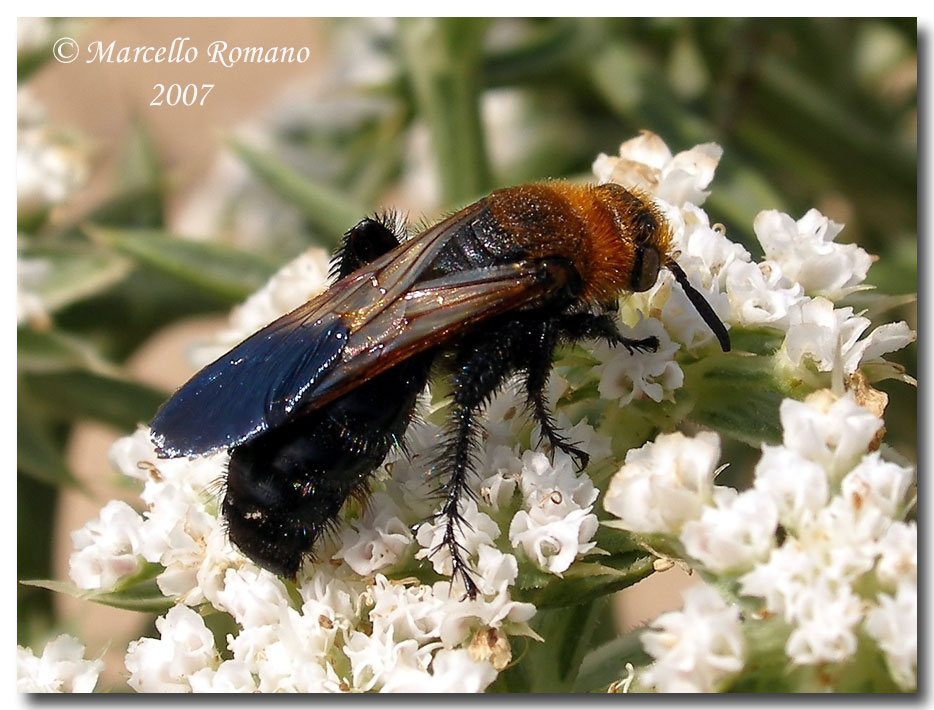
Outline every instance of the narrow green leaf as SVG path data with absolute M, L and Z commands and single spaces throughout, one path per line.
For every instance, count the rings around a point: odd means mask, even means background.
M 17 333 L 17 371 L 39 374 L 77 369 L 86 369 L 104 374 L 116 374 L 116 368 L 102 359 L 91 344 L 73 335 L 55 330 L 38 331 L 28 328 L 18 328 Z
M 268 155 L 237 141 L 230 141 L 231 148 L 263 182 L 302 212 L 309 222 L 330 238 L 323 246 L 333 248 L 338 243 L 340 236 L 366 215 L 367 209 L 333 188 L 312 180 L 280 161 Z
M 594 39 L 590 24 L 577 18 L 561 18 L 540 28 L 519 44 L 489 52 L 484 61 L 483 78 L 486 86 L 512 86 L 535 80 L 546 80 L 557 71 L 577 60 L 583 58 L 590 47 L 589 41 Z
M 20 256 L 24 263 L 34 265 L 39 272 L 25 288 L 38 296 L 46 310 L 52 312 L 105 291 L 124 278 L 131 271 L 132 263 L 126 257 L 89 245 L 60 244 L 54 245 L 28 246 L 21 251 Z
M 87 226 L 85 230 L 93 240 L 134 258 L 141 264 L 167 274 L 210 293 L 235 301 L 241 300 L 262 286 L 276 270 L 277 264 L 259 255 L 245 252 L 217 243 L 190 240 L 156 230 L 126 230 Z
M 154 579 L 148 579 L 119 590 L 110 592 L 104 592 L 80 589 L 70 582 L 44 579 L 22 580 L 20 584 L 47 589 L 79 599 L 117 608 L 148 613 L 160 613 L 174 606 L 174 600 L 163 595 Z
M 165 393 L 141 384 L 118 377 L 99 374 L 84 370 L 74 370 L 69 372 L 53 373 L 42 375 L 23 375 L 23 382 L 37 402 L 45 406 L 47 415 L 67 420 L 85 418 L 97 420 L 127 431 L 131 430 L 141 423 L 148 422 L 166 397 Z
M 576 562 L 561 578 L 534 570 L 530 564 L 521 564 L 514 595 L 517 600 L 530 602 L 541 608 L 572 606 L 619 591 L 636 583 L 653 572 L 653 556 L 640 550 L 598 558 L 600 562 Z
M 49 424 L 38 415 L 29 397 L 20 391 L 17 403 L 17 468 L 23 474 L 54 486 L 76 486 L 78 483 L 64 462 L 60 444 L 56 440 L 49 428 Z

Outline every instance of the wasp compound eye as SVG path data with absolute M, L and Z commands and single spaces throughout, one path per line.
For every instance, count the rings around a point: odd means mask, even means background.
M 652 246 L 638 246 L 636 252 L 630 286 L 630 290 L 634 292 L 642 292 L 651 288 L 657 281 L 661 263 L 659 252 Z

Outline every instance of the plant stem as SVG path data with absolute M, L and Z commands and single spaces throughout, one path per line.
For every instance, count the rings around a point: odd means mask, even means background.
M 406 69 L 418 112 L 429 128 L 437 161 L 444 203 L 449 206 L 459 205 L 477 195 L 486 193 L 490 187 L 490 173 L 480 112 L 482 48 L 487 22 L 481 19 L 442 18 L 438 19 L 409 19 L 401 22 L 401 38 Z

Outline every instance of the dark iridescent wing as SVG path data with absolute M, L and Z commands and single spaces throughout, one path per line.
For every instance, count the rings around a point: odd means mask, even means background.
M 540 267 L 526 262 L 454 274 L 431 280 L 418 282 L 449 237 L 460 227 L 474 219 L 479 207 L 472 205 L 341 280 L 323 294 L 272 323 L 199 372 L 162 406 L 152 423 L 152 437 L 161 456 L 193 456 L 238 445 L 291 419 L 298 412 L 316 409 L 412 355 L 445 342 L 481 320 L 537 300 L 546 292 Z

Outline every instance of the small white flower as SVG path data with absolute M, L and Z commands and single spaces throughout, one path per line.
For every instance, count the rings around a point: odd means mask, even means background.
M 656 660 L 642 675 L 643 683 L 661 692 L 715 692 L 744 667 L 745 652 L 739 610 L 727 604 L 715 589 L 706 585 L 698 585 L 687 590 L 684 595 L 684 606 L 682 611 L 664 613 L 650 624 L 651 630 L 640 635 L 644 649 Z
M 203 504 L 190 499 L 185 492 L 171 484 L 159 486 L 142 528 L 143 541 L 140 551 L 147 561 L 161 563 L 166 569 L 157 578 L 160 590 L 168 596 L 183 598 L 187 603 L 194 604 L 202 600 L 201 590 L 197 589 L 197 576 L 205 559 L 209 539 L 217 528 L 221 527 L 220 520 L 206 511 Z
M 388 679 L 381 689 L 384 692 L 434 693 L 481 693 L 495 680 L 497 673 L 490 662 L 474 660 L 466 649 L 440 649 L 434 655 L 431 661 L 430 672 L 420 673 L 410 673 L 397 669 Z
M 343 649 L 352 666 L 352 684 L 355 689 L 366 691 L 379 689 L 397 673 L 409 673 L 413 671 L 426 671 L 431 661 L 431 653 L 439 644 L 420 647 L 417 641 L 411 639 L 395 642 L 392 627 L 386 627 L 383 631 L 370 634 L 354 631 Z
M 291 608 L 282 608 L 280 621 L 276 624 L 245 628 L 235 639 L 228 638 L 228 643 L 236 659 L 243 660 L 258 680 L 258 689 L 262 692 L 320 692 L 336 688 L 338 684 L 330 664 L 331 653 L 337 638 L 336 625 L 328 618 L 313 614 L 301 613 Z
M 648 316 L 661 322 L 670 339 L 683 345 L 690 353 L 715 342 L 715 336 L 696 308 L 691 302 L 672 274 L 666 271 L 659 278 L 655 286 L 643 293 L 631 295 L 622 310 L 634 310 L 643 317 Z M 685 271 L 691 285 L 698 291 L 724 324 L 728 324 L 732 321 L 730 301 L 726 293 L 722 292 L 717 284 L 705 285 L 700 275 L 693 271 Z
M 750 263 L 751 256 L 744 247 L 728 239 L 723 232 L 711 226 L 708 216 L 705 211 L 693 205 L 686 205 L 683 209 L 673 212 L 668 209 L 669 221 L 672 226 L 673 246 L 678 253 L 677 261 L 685 272 L 692 275 L 704 285 L 720 292 L 725 291 L 727 274 L 738 265 Z
M 917 525 L 914 521 L 906 522 L 896 521 L 889 526 L 878 545 L 879 555 L 876 567 L 876 576 L 880 583 L 892 590 L 905 581 L 917 585 Z
M 529 511 L 521 510 L 514 516 L 509 529 L 510 542 L 515 547 L 522 547 L 528 557 L 539 567 L 553 574 L 560 574 L 566 571 L 577 557 L 585 554 L 594 548 L 596 543 L 590 541 L 598 528 L 598 518 L 589 512 L 590 508 L 574 510 L 559 519 L 555 519 L 542 512 L 542 508 L 534 507 Z
M 915 689 L 917 682 L 917 635 L 918 629 L 917 606 L 917 589 L 915 585 L 907 581 L 899 585 L 895 597 L 885 594 L 880 594 L 877 600 L 877 606 L 869 612 L 865 625 L 866 631 L 875 638 L 886 655 L 890 672 L 897 683 L 906 690 Z
M 157 455 L 151 437 L 151 431 L 146 427 L 140 427 L 134 434 L 117 440 L 111 447 L 109 454 L 110 463 L 117 472 L 145 483 L 141 498 L 150 508 L 163 493 L 164 486 L 174 486 L 186 498 L 193 502 L 204 502 L 210 500 L 224 479 L 229 455 L 227 451 L 221 451 L 191 459 L 184 458 L 164 459 Z
M 334 556 L 335 559 L 343 559 L 359 575 L 366 576 L 397 563 L 413 541 L 413 537 L 407 525 L 397 516 L 401 513 L 387 494 L 377 493 L 369 498 L 364 517 L 352 526 L 346 526 L 342 531 L 340 548 Z
M 853 506 L 873 505 L 889 518 L 896 518 L 900 515 L 907 491 L 914 480 L 914 473 L 913 469 L 882 460 L 880 453 L 876 451 L 865 456 L 859 464 L 842 480 L 841 489 L 844 496 L 849 497 Z
M 122 578 L 135 574 L 140 568 L 140 552 L 143 542 L 143 519 L 125 502 L 113 500 L 109 502 L 101 509 L 99 517 L 90 521 L 82 528 L 70 534 L 75 551 L 69 557 L 69 575 L 77 586 L 84 589 L 112 590 Z
M 17 313 L 16 318 L 17 324 L 35 323 L 44 324 L 50 322 L 49 307 L 42 295 L 43 287 L 48 280 L 51 272 L 51 263 L 48 259 L 26 257 L 18 252 L 16 261 L 17 275 Z
M 523 454 L 520 487 L 526 502 L 525 509 L 517 512 L 509 527 L 510 542 L 515 547 L 522 547 L 529 558 L 541 568 L 555 574 L 563 573 L 578 556 L 585 554 L 596 546 L 590 541 L 598 526 L 597 517 L 590 512 L 598 494 L 587 475 L 576 476 L 571 458 L 562 451 L 554 452 L 554 465 L 544 453 L 528 451 Z M 584 429 L 580 426 L 568 430 L 568 437 L 577 442 L 576 434 Z M 592 438 L 594 434 L 589 426 L 584 425 Z
M 87 180 L 87 155 L 77 144 L 47 124 L 45 110 L 36 103 L 28 89 L 20 89 L 18 93 L 18 121 L 16 167 L 16 192 L 18 210 L 26 212 L 45 209 L 65 202 Z
M 575 473 L 573 459 L 562 451 L 554 452 L 552 462 L 547 455 L 537 451 L 525 451 L 522 456 L 522 466 L 520 480 L 520 488 L 528 506 L 540 508 L 556 519 L 573 510 L 591 507 L 598 494 L 589 477 L 584 474 L 580 475 Z M 577 442 L 575 436 L 579 430 L 579 426 L 567 430 L 569 438 Z
M 870 412 L 856 404 L 853 393 L 849 392 L 842 397 L 836 398 L 827 390 L 822 390 L 810 395 L 803 403 L 787 398 L 780 404 L 780 418 L 783 429 L 783 443 L 789 449 L 824 468 L 833 484 L 839 481 L 863 456 L 882 425 L 882 421 Z
M 201 616 L 186 606 L 178 605 L 169 610 L 166 615 L 156 620 L 156 627 L 160 634 L 160 639 L 144 638 L 129 643 L 124 665 L 130 673 L 128 684 L 138 692 L 188 692 L 191 688 L 189 681 L 191 676 L 206 667 L 216 668 L 220 661 L 211 632 L 206 627 Z
M 711 182 L 717 165 L 723 152 L 721 147 L 714 143 L 702 144 L 673 156 L 664 142 L 654 133 L 643 131 L 640 136 L 624 142 L 619 148 L 619 157 L 611 157 L 602 153 L 596 159 L 593 165 L 593 171 L 600 183 L 612 182 L 651 194 L 673 205 L 681 206 L 688 202 L 700 206 L 710 193 L 704 190 Z
M 93 691 L 100 673 L 105 668 L 101 659 L 84 660 L 85 647 L 76 639 L 67 635 L 61 635 L 46 645 L 40 657 L 35 656 L 29 648 L 17 647 L 17 691 L 21 693 L 89 693 Z
M 252 627 L 242 630 L 235 639 L 228 635 L 228 646 L 234 655 L 234 660 L 244 664 L 251 674 L 256 677 L 257 691 L 262 692 L 320 692 L 333 689 L 339 684 L 334 682 L 332 687 L 333 674 L 325 655 L 331 648 L 328 632 L 321 633 L 321 626 L 316 624 L 318 618 L 299 614 L 292 609 L 279 624 Z
M 244 628 L 274 624 L 279 622 L 289 605 L 288 593 L 280 579 L 266 570 L 261 570 L 250 565 L 239 569 L 226 569 L 223 588 L 212 602 L 217 609 L 228 612 L 239 625 Z
M 776 505 L 779 513 L 779 520 L 789 531 L 795 531 L 807 520 L 812 519 L 828 502 L 830 490 L 826 472 L 820 465 L 808 460 L 798 453 L 784 446 L 766 446 L 762 446 L 762 455 L 755 469 L 755 488 L 770 496 Z
M 786 619 L 792 619 L 797 607 L 797 599 L 803 589 L 808 588 L 821 573 L 817 560 L 811 557 L 795 538 L 789 538 L 781 547 L 773 549 L 767 561 L 757 565 L 739 579 L 742 595 L 760 597 L 764 599 L 765 607 L 770 612 L 784 615 Z
M 48 42 L 51 34 L 55 29 L 55 24 L 49 18 L 41 17 L 22 17 L 17 20 L 17 53 L 43 49 Z
M 674 359 L 674 355 L 679 349 L 679 345 L 673 342 L 660 322 L 654 319 L 641 320 L 633 329 L 622 325 L 620 332 L 627 338 L 640 339 L 655 335 L 660 342 L 656 351 L 635 351 L 631 353 L 623 346 L 612 347 L 602 342 L 595 343 L 592 354 L 601 362 L 594 368 L 600 379 L 598 389 L 601 398 L 616 402 L 620 408 L 632 401 L 647 397 L 657 403 L 664 399 L 673 400 L 673 392 L 683 385 L 683 372 Z
M 854 628 L 862 619 L 863 603 L 848 587 L 832 584 L 826 578 L 818 577 L 813 584 L 801 588 L 795 598 L 795 608 L 790 615 L 795 625 L 786 643 L 786 653 L 796 664 L 809 665 L 823 662 L 842 663 L 852 656 L 858 647 Z
M 714 507 L 706 507 L 699 519 L 686 522 L 681 533 L 681 539 L 688 554 L 717 574 L 746 570 L 756 562 L 765 559 L 775 544 L 775 533 L 778 523 L 778 512 L 774 501 L 766 494 L 755 488 L 738 493 L 732 488 L 719 486 L 714 488 L 713 497 Z
M 203 668 L 193 674 L 189 679 L 192 692 L 199 693 L 252 693 L 257 691 L 255 679 L 245 663 L 235 659 L 223 661 L 216 670 L 212 668 Z
M 464 521 L 464 525 L 456 525 L 458 543 L 462 545 L 467 558 L 473 556 L 481 545 L 490 545 L 500 534 L 500 529 L 490 516 L 479 511 L 475 499 L 462 500 L 460 513 Z M 421 548 L 415 555 L 415 559 L 430 559 L 435 572 L 450 577 L 453 571 L 450 550 L 442 543 L 447 523 L 445 518 L 441 517 L 438 522 L 426 522 L 419 526 L 416 535 L 416 539 Z
M 766 261 L 757 264 L 746 261 L 736 261 L 728 269 L 726 279 L 726 290 L 730 301 L 732 317 L 735 322 L 743 326 L 752 327 L 764 325 L 785 330 L 788 326 L 790 309 L 803 298 L 803 288 L 799 285 L 788 282 L 777 263 Z
M 479 488 L 481 498 L 493 511 L 497 511 L 509 508 L 518 488 L 518 483 L 522 466 L 522 461 L 516 452 L 516 448 L 503 445 L 499 445 L 489 449 L 485 449 L 484 464 L 479 470 L 495 472 L 481 481 Z
M 821 570 L 821 576 L 840 584 L 850 585 L 862 574 L 872 569 L 875 559 L 877 543 L 891 521 L 878 509 L 870 505 L 861 506 L 855 505 L 852 499 L 842 496 L 835 496 L 826 507 L 820 511 L 812 522 L 803 526 L 798 532 L 797 537 Z
M 655 441 L 628 452 L 623 466 L 612 479 L 603 503 L 605 510 L 620 518 L 627 528 L 636 532 L 679 535 L 684 523 L 700 516 L 706 503 L 711 499 L 716 465 L 720 455 L 719 437 L 711 432 L 702 432 L 692 438 L 676 432 L 657 436 Z
M 885 324 L 876 328 L 865 337 L 860 339 L 871 323 L 867 318 L 854 315 L 851 307 L 835 309 L 832 302 L 822 297 L 810 299 L 802 299 L 791 305 L 788 312 L 788 326 L 783 348 L 794 368 L 801 368 L 805 360 L 812 361 L 820 372 L 854 373 L 863 361 L 879 358 L 884 354 L 903 348 L 915 340 L 916 336 L 904 322 Z
M 844 226 L 827 219 L 816 209 L 811 209 L 797 222 L 787 215 L 774 210 L 760 212 L 754 220 L 754 230 L 767 258 L 780 264 L 786 276 L 801 285 L 807 294 L 837 300 L 858 289 L 865 279 L 873 258 L 861 248 L 854 244 L 838 244 L 833 241 Z

